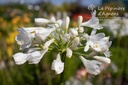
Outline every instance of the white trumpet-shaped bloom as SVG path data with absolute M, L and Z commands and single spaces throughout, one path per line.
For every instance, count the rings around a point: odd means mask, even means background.
M 52 65 L 51 69 L 54 70 L 55 70 L 56 74 L 59 74 L 63 72 L 64 68 L 64 64 L 61 60 L 60 57 L 60 53 L 58 54 L 57 55 L 56 61 L 55 59 L 52 63 Z
M 31 38 L 35 38 L 36 31 L 44 31 L 42 30 L 46 28 L 42 27 L 23 27 L 25 28 L 21 28 L 23 29 L 28 33 Z
M 80 56 L 80 58 L 86 68 L 86 69 L 90 74 L 97 75 L 100 73 L 100 65 L 101 63 L 97 61 L 93 60 L 88 60 L 86 59 L 82 56 Z
M 96 12 L 95 10 L 92 14 L 92 18 L 91 19 L 87 21 L 82 23 L 81 26 L 86 26 L 96 29 L 102 29 L 103 27 L 99 24 L 99 20 L 96 16 Z
M 105 35 L 104 33 L 100 33 L 96 34 L 96 30 L 94 29 L 93 29 L 90 36 L 86 35 L 86 41 L 87 39 L 86 45 L 84 50 L 85 52 L 89 50 L 90 47 L 97 49 L 95 48 L 98 47 L 99 44 L 97 43 L 106 36 Z
M 53 43 L 54 39 L 52 39 L 48 41 L 44 44 L 43 50 L 39 51 L 35 51 L 37 50 L 33 48 L 34 49 L 29 49 L 28 53 L 17 53 L 14 55 L 13 56 L 16 63 L 17 64 L 22 64 L 26 62 L 27 61 L 29 61 L 29 64 L 35 64 L 39 63 L 39 62 L 47 51 L 48 51 L 48 47 Z M 31 51 L 30 52 L 30 50 L 31 50 Z
M 85 53 L 86 52 L 90 49 L 88 48 L 92 48 L 94 51 L 98 52 L 103 53 L 109 50 L 110 44 L 111 46 L 111 40 L 109 43 L 109 37 L 105 37 L 105 35 L 106 34 L 102 33 L 95 34 L 96 32 L 95 28 L 94 31 L 93 29 L 90 36 L 87 36 L 87 40 L 86 45 L 84 49 Z
M 13 55 L 14 60 L 17 65 L 23 64 L 27 61 L 29 61 L 29 64 L 35 64 L 39 63 L 39 62 L 47 51 L 48 51 L 48 48 L 45 49 L 41 51 L 36 51 L 29 53 L 17 53 Z

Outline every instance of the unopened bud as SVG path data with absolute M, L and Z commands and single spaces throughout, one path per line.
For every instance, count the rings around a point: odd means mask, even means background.
M 69 58 L 73 57 L 72 56 L 72 50 L 69 48 L 67 48 L 66 51 L 66 56 Z

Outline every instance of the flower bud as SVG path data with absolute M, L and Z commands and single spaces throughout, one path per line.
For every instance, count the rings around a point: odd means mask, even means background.
M 67 48 L 66 51 L 66 56 L 69 58 L 73 57 L 72 56 L 72 50 L 69 48 Z
M 71 19 L 67 16 L 64 20 L 62 26 L 63 28 L 67 30 L 69 26 L 70 20 Z
M 35 18 L 35 23 L 39 25 L 47 24 L 51 22 L 50 20 L 43 18 Z
M 110 64 L 111 60 L 109 58 L 105 57 L 98 56 L 94 56 L 93 58 L 98 60 L 99 61 L 109 64 Z
M 70 19 L 67 15 L 66 20 L 65 24 L 67 30 L 68 29 L 70 21 Z
M 59 74 L 63 72 L 64 68 L 64 63 L 61 61 L 60 56 L 60 52 L 57 56 L 57 59 L 52 62 L 52 66 L 51 69 L 54 70 L 55 70 L 56 74 Z
M 81 26 L 82 20 L 83 22 L 83 17 L 82 16 L 78 16 L 78 28 L 82 27 Z

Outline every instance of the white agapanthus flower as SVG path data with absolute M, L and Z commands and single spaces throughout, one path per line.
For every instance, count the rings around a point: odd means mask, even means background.
M 96 9 L 93 13 L 92 11 L 92 15 L 91 19 L 85 22 L 81 23 L 81 26 L 86 26 L 96 29 L 102 29 L 103 27 L 99 24 L 99 20 L 96 16 Z
M 61 60 L 60 57 L 60 53 L 58 53 L 57 56 L 56 61 L 55 59 L 52 63 L 52 65 L 51 69 L 54 70 L 55 70 L 56 74 L 59 74 L 63 72 L 64 68 L 64 64 Z
M 111 46 L 111 40 L 109 43 L 109 37 L 105 37 L 105 34 L 104 33 L 100 33 L 96 34 L 96 30 L 95 29 L 93 30 L 92 31 L 90 36 L 87 35 L 87 40 L 86 45 L 84 49 L 85 52 L 87 52 L 90 48 L 97 52 L 102 53 L 104 53 L 107 57 L 110 55 L 107 56 L 106 51 L 109 51 L 109 47 Z
M 80 58 L 86 68 L 86 70 L 90 73 L 94 75 L 98 75 L 100 72 L 100 67 L 101 63 L 99 61 L 89 60 L 86 59 L 82 56 L 80 56 Z
M 15 39 L 23 52 L 19 52 L 13 55 L 14 60 L 16 64 L 21 65 L 19 64 L 23 64 L 28 61 L 29 64 L 35 64 L 39 63 L 45 54 L 50 53 L 55 53 L 57 54 L 57 58 L 52 62 L 52 66 L 51 69 L 54 70 L 55 70 L 56 74 L 61 74 L 65 69 L 64 68 L 64 64 L 69 62 L 64 61 L 68 58 L 73 59 L 71 58 L 77 56 L 75 57 L 81 56 L 79 57 L 83 63 L 85 67 L 88 72 L 94 75 L 98 75 L 100 72 L 100 65 L 103 63 L 109 64 L 111 61 L 109 58 L 111 54 L 110 53 L 109 48 L 111 45 L 111 41 L 109 41 L 109 37 L 106 37 L 104 33 L 96 33 L 98 29 L 99 30 L 102 29 L 101 25 L 99 24 L 99 20 L 96 16 L 96 12 L 95 10 L 92 14 L 92 18 L 86 22 L 83 22 L 83 19 L 81 15 L 80 17 L 79 15 L 77 24 L 78 23 L 77 27 L 71 27 L 70 29 L 70 19 L 68 16 L 64 18 L 66 19 L 60 20 L 56 20 L 55 17 L 51 17 L 51 19 L 40 18 L 36 18 L 35 21 L 36 24 L 40 26 L 41 27 L 34 27 L 20 28 L 18 29 L 19 33 L 16 37 Z M 89 34 L 85 32 L 84 27 L 88 27 L 92 28 L 92 31 L 90 35 L 87 35 Z M 100 53 L 100 57 L 99 55 Z
M 13 55 L 14 59 L 17 65 L 18 64 L 22 64 L 26 62 L 27 61 L 29 61 L 29 64 L 35 64 L 39 63 L 39 62 L 44 55 L 48 50 L 48 48 L 50 45 L 51 44 L 54 42 L 54 39 L 52 39 L 48 41 L 44 44 L 43 50 L 39 51 L 35 51 L 37 50 L 35 49 L 32 51 L 30 48 L 31 51 L 27 53 L 17 53 Z M 22 57 L 21 58 L 21 56 L 22 56 Z M 21 59 L 21 60 L 20 61 L 20 59 Z

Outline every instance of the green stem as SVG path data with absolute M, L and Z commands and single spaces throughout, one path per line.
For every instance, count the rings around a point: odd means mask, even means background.
M 64 71 L 61 73 L 60 78 L 60 85 L 64 85 L 65 77 L 65 65 L 64 67 Z M 61 55 L 62 59 L 62 62 L 66 63 L 66 58 L 65 53 L 62 53 L 62 57 Z
M 82 56 L 87 56 L 87 55 L 82 53 L 74 52 L 74 54 Z

